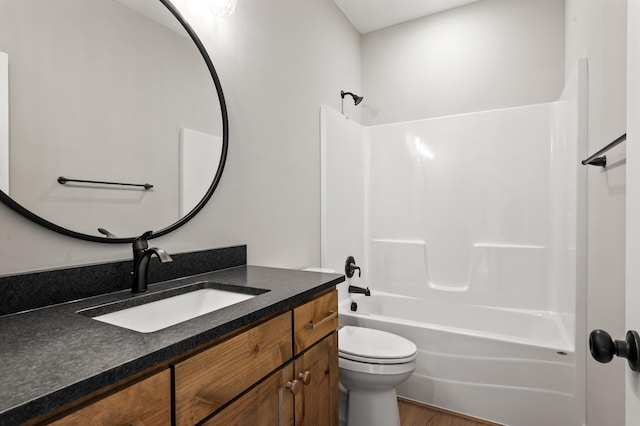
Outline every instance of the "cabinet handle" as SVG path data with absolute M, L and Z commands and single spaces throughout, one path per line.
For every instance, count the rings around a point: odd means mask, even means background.
M 286 385 L 285 385 L 287 389 L 289 389 L 292 394 L 296 394 L 298 392 L 299 388 L 299 383 L 301 383 L 297 380 L 292 380 L 294 381 L 287 381 Z
M 314 330 L 320 327 L 327 322 L 337 317 L 338 313 L 334 311 L 329 311 L 329 315 L 315 324 L 311 323 L 306 324 L 304 328 Z
M 309 370 L 299 373 L 298 377 L 302 382 L 305 385 L 309 384 L 311 381 L 311 374 Z

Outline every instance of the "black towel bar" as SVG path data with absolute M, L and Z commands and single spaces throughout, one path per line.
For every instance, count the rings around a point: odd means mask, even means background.
M 65 177 L 61 176 L 57 178 L 58 183 L 65 185 L 68 182 L 73 182 L 86 183 L 108 185 L 130 186 L 137 187 L 143 187 L 145 191 L 155 187 L 152 185 L 147 183 L 143 184 L 137 184 L 125 183 L 102 181 L 83 180 L 77 179 L 69 179 Z

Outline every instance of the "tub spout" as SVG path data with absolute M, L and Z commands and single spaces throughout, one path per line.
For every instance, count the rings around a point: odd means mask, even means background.
M 350 285 L 348 288 L 348 292 L 350 293 L 354 293 L 363 294 L 366 296 L 370 296 L 371 295 L 370 290 L 367 286 L 367 288 L 363 288 L 355 286 Z

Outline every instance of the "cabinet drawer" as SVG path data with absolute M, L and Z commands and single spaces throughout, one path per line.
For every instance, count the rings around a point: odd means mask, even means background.
M 52 423 L 57 426 L 68 425 L 111 425 L 115 426 L 124 425 L 171 425 L 171 377 L 169 368 L 161 372 L 90 404 Z
M 202 420 L 258 381 L 278 368 L 292 357 L 292 348 L 291 313 L 287 312 L 277 317 L 174 365 L 176 425 L 192 425 Z
M 293 313 L 294 317 L 294 336 L 295 354 L 298 354 L 338 328 L 338 297 L 337 290 L 333 291 L 294 309 Z

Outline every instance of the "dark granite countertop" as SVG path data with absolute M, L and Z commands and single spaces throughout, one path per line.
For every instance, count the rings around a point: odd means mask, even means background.
M 0 317 L 0 425 L 14 425 L 46 413 L 102 388 L 159 364 L 252 322 L 283 310 L 343 281 L 343 275 L 249 266 L 241 266 L 150 285 L 147 293 L 135 296 L 126 290 Z M 154 293 L 209 280 L 218 284 L 270 290 L 251 299 L 152 333 L 141 333 L 103 323 L 77 313 L 80 310 L 120 300 L 148 297 Z

